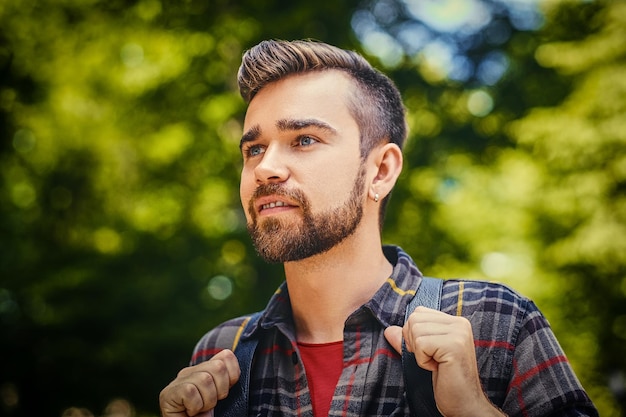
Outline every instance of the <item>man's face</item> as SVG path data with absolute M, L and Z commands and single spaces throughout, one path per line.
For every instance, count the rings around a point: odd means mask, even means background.
M 286 262 L 299 260 L 327 251 L 352 234 L 359 224 L 363 213 L 365 174 L 359 151 L 359 130 L 346 105 L 351 83 L 348 76 L 336 70 L 292 76 L 270 84 L 261 90 L 250 103 L 245 119 L 242 141 L 243 168 L 241 177 L 240 196 L 246 215 L 249 231 L 258 253 L 270 262 Z

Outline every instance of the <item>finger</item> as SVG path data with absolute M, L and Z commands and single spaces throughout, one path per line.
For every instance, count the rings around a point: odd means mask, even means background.
M 384 330 L 384 335 L 387 340 L 394 349 L 400 354 L 402 354 L 402 339 L 403 337 L 402 332 L 402 328 L 398 326 L 390 326 Z
M 228 350 L 222 350 L 209 360 L 193 366 L 182 369 L 178 374 L 176 380 L 182 381 L 189 378 L 194 378 L 194 375 L 205 373 L 211 374 L 215 384 L 219 387 L 218 391 L 222 393 L 227 392 L 229 388 L 237 382 L 240 376 L 240 370 L 238 360 L 232 351 Z M 200 378 L 207 378 L 206 384 L 214 383 L 205 375 Z
M 442 342 L 441 336 L 445 337 L 449 330 L 447 321 L 449 316 L 438 311 L 419 306 L 410 316 L 403 329 L 403 337 L 408 351 L 412 352 L 415 356 L 416 363 L 422 368 L 433 372 L 438 369 L 438 364 L 435 359 L 436 350 L 439 345 L 437 341 Z
M 459 363 L 459 361 L 467 361 L 466 357 L 468 353 L 474 353 L 474 345 L 472 329 L 471 325 L 467 319 L 460 317 L 434 315 L 435 320 L 421 322 L 418 318 L 412 319 L 405 334 L 406 345 L 411 345 L 419 365 L 424 368 L 433 371 L 440 368 L 441 364 L 452 363 Z
M 229 379 L 229 387 L 231 387 L 239 380 L 240 376 L 240 368 L 238 360 L 235 354 L 231 350 L 225 349 L 218 353 L 214 358 L 217 358 L 223 361 L 227 371 Z
M 204 380 L 201 386 L 201 391 L 206 402 L 207 402 L 213 405 L 219 400 L 226 398 L 229 390 L 232 385 L 231 380 L 236 378 L 231 378 L 229 371 L 230 365 L 228 365 L 229 359 L 222 356 L 223 357 L 215 357 L 211 359 L 211 367 L 201 376 Z
M 181 370 L 176 379 L 161 392 L 160 401 L 163 415 L 169 417 L 190 415 L 194 416 L 201 412 L 207 412 L 214 408 L 218 401 L 227 397 L 230 387 L 239 380 L 240 372 L 238 360 L 232 351 L 226 350 L 218 353 L 208 361 Z
M 413 311 L 409 317 L 409 321 L 416 323 L 446 323 L 451 322 L 449 321 L 455 317 L 445 313 L 438 310 L 427 308 L 428 307 L 419 306 Z
M 430 350 L 428 340 L 431 336 L 424 335 L 422 331 L 418 328 L 423 326 L 407 323 L 402 330 L 403 332 L 404 341 L 407 351 L 411 352 L 414 354 L 416 362 L 420 367 L 434 372 L 437 368 L 436 362 L 434 363 L 432 354 Z
M 416 363 L 422 368 L 432 372 L 434 372 L 438 370 L 439 363 L 435 360 L 436 350 L 432 346 L 429 339 L 432 339 L 432 336 L 422 336 L 424 337 L 419 337 L 413 340 L 413 352 L 415 356 Z
M 227 349 L 223 349 L 212 357 L 208 361 L 202 362 L 196 365 L 191 366 L 181 369 L 176 377 L 181 378 L 199 371 L 200 370 L 206 370 L 210 368 L 214 360 L 223 360 L 228 366 L 230 372 L 232 370 L 233 375 L 238 378 L 239 370 L 238 362 L 233 352 Z
M 173 417 L 194 416 L 203 409 L 204 401 L 200 392 L 195 384 L 187 382 L 182 382 L 175 380 L 162 390 L 159 397 L 159 403 L 163 417 Z
M 214 407 L 214 403 L 227 397 L 229 390 L 238 380 L 240 376 L 240 369 L 238 360 L 234 353 L 229 350 L 223 350 L 217 354 L 207 362 L 207 367 L 206 371 L 211 377 L 205 375 L 206 381 L 205 386 L 207 390 L 200 390 L 206 403 L 211 404 L 211 408 Z
M 215 407 L 219 398 L 220 392 L 215 378 L 211 373 L 204 371 L 198 371 L 181 378 L 177 378 L 160 393 L 160 406 L 162 411 L 163 417 L 186 416 L 195 416 L 199 413 L 209 411 Z M 220 385 L 228 387 L 227 379 L 222 378 L 225 382 Z M 228 388 L 225 388 L 227 394 Z

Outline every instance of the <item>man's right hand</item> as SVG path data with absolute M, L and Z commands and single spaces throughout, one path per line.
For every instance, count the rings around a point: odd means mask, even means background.
M 181 370 L 173 381 L 161 391 L 159 398 L 162 417 L 188 417 L 204 415 L 211 415 L 218 401 L 226 398 L 230 389 L 239 380 L 240 372 L 238 360 L 231 350 L 223 350 L 207 361 Z

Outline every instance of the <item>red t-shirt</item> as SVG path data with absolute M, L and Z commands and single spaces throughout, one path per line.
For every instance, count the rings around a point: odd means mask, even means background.
M 343 368 L 343 341 L 339 341 L 330 343 L 318 344 L 298 343 L 301 356 L 305 368 L 315 417 L 327 417 L 329 412 L 332 398 L 337 384 Z

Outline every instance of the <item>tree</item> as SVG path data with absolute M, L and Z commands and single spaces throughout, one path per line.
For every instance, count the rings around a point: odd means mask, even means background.
M 576 370 L 603 415 L 622 415 L 626 412 L 624 381 L 626 366 L 622 352 L 626 306 L 624 286 L 626 271 L 624 189 L 624 116 L 626 108 L 624 23 L 626 12 L 625 2 L 565 2 L 546 3 L 545 25 L 532 31 L 514 30 L 514 15 L 504 9 L 491 8 L 492 18 L 483 20 L 480 32 L 464 29 L 468 40 L 454 39 L 461 45 L 457 53 L 471 58 L 462 83 L 432 63 L 425 48 L 413 54 L 403 48 L 404 59 L 393 62 L 395 78 L 401 80 L 414 133 L 407 151 L 407 170 L 392 202 L 386 236 L 389 241 L 399 242 L 420 260 L 422 268 L 430 275 L 471 277 L 502 281 L 534 298 L 547 315 Z M 508 33 L 510 37 L 497 48 L 505 68 L 491 85 L 479 70 L 494 52 L 488 37 L 473 39 L 474 33 Z M 412 16 L 399 14 L 397 21 L 386 21 L 391 34 L 408 25 Z M 442 42 L 448 35 L 431 29 L 430 42 Z M 415 80 L 415 69 L 420 70 L 422 82 Z
M 98 412 L 115 396 L 129 397 L 140 413 L 156 413 L 158 393 L 188 361 L 193 344 L 206 330 L 226 318 L 262 307 L 282 278 L 278 267 L 261 266 L 249 244 L 237 194 L 239 163 L 238 141 L 243 104 L 233 85 L 242 50 L 266 36 L 297 37 L 304 33 L 348 46 L 353 42 L 349 32 L 350 2 L 323 2 L 294 9 L 289 2 L 127 1 L 5 1 L 0 7 L 0 116 L 3 141 L 0 150 L 1 182 L 0 200 L 1 250 L 0 319 L 4 341 L 0 349 L 3 391 L 18 399 L 3 403 L 4 412 L 13 415 L 60 415 L 63 408 L 78 404 Z
M 536 52 L 537 62 L 573 80 L 573 90 L 558 107 L 534 108 L 527 116 L 510 126 L 511 134 L 532 160 L 543 162 L 537 169 L 542 176 L 534 191 L 535 196 L 531 211 L 535 215 L 541 231 L 536 236 L 541 274 L 552 278 L 555 286 L 566 289 L 561 295 L 555 292 L 546 294 L 546 303 L 559 306 L 561 319 L 555 323 L 572 360 L 579 365 L 578 374 L 590 385 L 590 391 L 599 403 L 611 403 L 611 393 L 607 387 L 610 380 L 623 415 L 626 410 L 626 396 L 623 379 L 626 374 L 626 360 L 623 355 L 623 344 L 626 337 L 626 207 L 624 203 L 626 139 L 624 134 L 626 107 L 626 46 L 623 41 L 626 35 L 626 4 L 622 2 L 599 2 L 582 9 L 576 4 L 567 4 L 553 12 L 554 22 L 562 26 L 562 31 L 539 47 Z M 575 30 L 584 26 L 588 32 L 580 37 Z M 605 416 L 618 412 L 607 404 Z
M 403 245 L 429 275 L 499 279 L 534 298 L 547 315 L 584 383 L 605 416 L 624 414 L 624 398 L 611 395 L 607 378 L 617 382 L 626 370 L 620 347 L 626 337 L 624 266 L 624 103 L 624 2 L 555 2 L 543 13 L 529 2 L 472 1 L 414 2 L 395 0 L 299 3 L 275 0 L 257 1 L 141 0 L 137 1 L 11 0 L 0 5 L 0 134 L 5 140 L 0 143 L 0 369 L 1 413 L 5 415 L 59 415 L 66 406 L 85 406 L 98 413 L 110 399 L 120 396 L 132 401 L 140 415 L 156 415 L 158 393 L 188 360 L 193 345 L 206 330 L 225 319 L 262 308 L 282 278 L 281 268 L 259 262 L 249 242 L 237 193 L 240 159 L 237 147 L 244 107 L 233 82 L 242 51 L 262 39 L 311 37 L 364 52 L 397 82 L 406 101 L 411 134 L 406 150 L 406 168 L 391 200 L 384 240 Z M 444 10 L 423 8 L 438 4 L 472 8 L 457 10 L 446 20 Z

